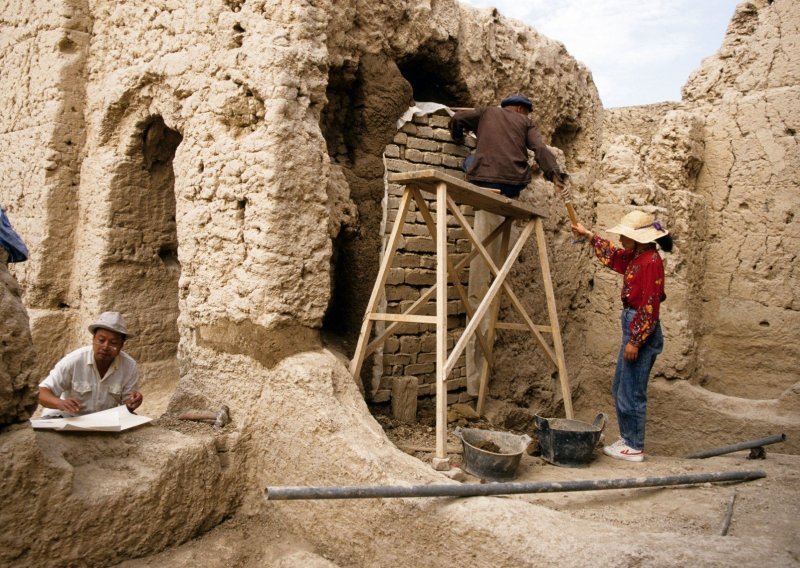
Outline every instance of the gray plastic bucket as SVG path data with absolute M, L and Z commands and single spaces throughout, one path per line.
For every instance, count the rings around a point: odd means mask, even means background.
M 455 436 L 461 439 L 464 453 L 463 470 L 477 477 L 494 481 L 506 481 L 514 478 L 522 455 L 532 440 L 530 436 L 487 430 L 463 428 L 456 428 L 454 432 Z M 499 453 L 491 452 L 478 447 L 482 442 L 492 442 L 498 447 Z

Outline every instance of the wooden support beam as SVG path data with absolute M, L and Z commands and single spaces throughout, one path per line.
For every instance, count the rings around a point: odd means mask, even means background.
M 521 302 L 508 284 L 503 281 L 503 288 L 512 304 L 520 316 L 527 325 L 534 337 L 539 343 L 554 365 L 558 365 L 555 354 L 550 346 L 549 346 L 528 315 Z M 461 214 L 463 221 L 459 221 L 462 225 L 467 233 L 468 237 L 472 243 L 473 250 L 477 250 L 487 264 L 490 270 L 496 278 L 498 274 L 498 268 L 484 247 L 480 245 L 478 238 Z M 503 227 L 505 223 L 512 223 L 512 219 L 508 219 L 499 227 Z M 527 223 L 532 226 L 533 218 Z M 461 212 L 454 214 L 458 217 Z
M 569 419 L 573 419 L 573 411 L 571 395 L 571 388 L 568 377 L 561 336 L 554 291 L 551 278 L 546 246 L 546 242 L 542 220 L 537 217 L 534 221 L 536 226 L 536 237 L 538 248 L 544 288 L 547 300 L 547 305 L 555 352 L 566 417 Z
M 374 313 L 367 316 L 374 321 L 387 321 L 409 323 L 436 324 L 438 320 L 435 316 L 415 315 L 382 313 Z
M 447 317 L 447 269 L 445 260 L 447 255 L 447 183 L 439 182 L 436 187 L 436 248 L 437 258 L 436 281 L 437 288 L 436 311 L 437 320 L 436 354 L 436 457 L 440 460 L 446 460 L 447 416 L 447 391 L 445 381 L 450 372 L 447 368 L 447 338 L 448 334 Z
M 377 305 L 384 293 L 384 288 L 400 239 L 401 233 L 410 204 L 410 198 L 409 191 L 404 191 L 398 210 L 398 217 L 393 227 L 382 258 L 375 284 L 366 308 L 366 315 L 371 314 L 376 311 Z M 360 332 L 356 350 L 351 363 L 350 372 L 355 379 L 359 381 L 361 368 L 365 355 L 365 350 L 372 328 L 373 320 L 365 316 Z
M 497 322 L 496 327 L 498 329 L 517 331 L 531 331 L 528 325 L 523 323 L 503 322 Z M 542 325 L 533 325 L 537 330 L 542 333 L 552 333 L 552 330 L 550 326 Z
M 378 348 L 387 338 L 396 333 L 400 326 L 408 322 L 395 322 L 388 327 L 366 347 L 363 357 L 368 356 Z M 424 306 L 436 294 L 436 283 L 421 294 L 420 298 L 413 303 L 404 313 L 407 314 L 414 314 Z M 456 272 L 460 272 L 465 266 L 469 264 L 474 257 L 478 255 L 478 251 L 473 248 L 470 253 L 455 266 Z M 487 247 L 497 238 L 501 235 L 502 224 L 496 228 L 492 233 L 483 240 L 482 245 Z
M 478 397 L 476 405 L 476 411 L 479 416 L 483 415 L 486 394 L 488 387 L 489 376 L 492 368 L 490 359 L 485 357 L 482 363 L 481 368 Z M 490 310 L 489 323 L 487 331 L 488 339 L 492 349 L 494 344 L 496 333 L 496 327 L 500 306 L 501 297 L 499 295 L 493 302 Z M 504 263 L 508 255 L 508 250 L 510 242 L 510 236 L 512 225 L 508 224 L 504 230 L 500 253 L 500 260 Z
M 468 294 L 459 280 L 461 270 L 456 270 L 451 261 L 448 254 L 446 259 L 449 277 L 449 281 L 453 284 L 466 311 L 468 316 L 472 317 L 474 313 L 474 309 L 469 301 Z M 413 187 L 411 190 L 417 206 L 425 221 L 431 236 L 436 234 L 435 223 L 425 202 L 420 192 Z M 491 348 L 484 336 L 478 329 L 476 335 L 484 353 L 484 357 L 491 360 Z M 459 207 L 448 197 L 448 203 L 451 209 Z
M 491 303 L 505 283 L 506 278 L 510 272 L 525 243 L 530 236 L 533 230 L 533 222 L 529 222 L 525 227 L 503 266 L 493 282 L 475 313 L 475 317 L 468 323 L 463 333 L 451 352 L 447 362 L 446 374 L 449 374 L 458 358 L 466 347 L 466 343 L 475 331 L 481 320 L 489 309 Z M 493 263 L 484 248 L 482 252 L 489 262 Z

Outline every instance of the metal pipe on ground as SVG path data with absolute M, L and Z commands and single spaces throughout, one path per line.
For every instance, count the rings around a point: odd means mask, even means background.
M 686 456 L 687 459 L 702 459 L 734 452 L 768 445 L 785 441 L 786 435 L 782 433 L 767 437 L 743 442 L 699 452 L 691 453 Z
M 767 474 L 761 470 L 748 471 L 732 471 L 638 478 L 629 478 L 543 482 L 512 482 L 481 484 L 463 484 L 400 486 L 379 486 L 371 485 L 349 486 L 300 486 L 268 487 L 264 490 L 266 500 L 338 499 L 437 497 L 460 497 L 584 491 L 682 485 L 716 482 L 747 481 L 763 478 Z

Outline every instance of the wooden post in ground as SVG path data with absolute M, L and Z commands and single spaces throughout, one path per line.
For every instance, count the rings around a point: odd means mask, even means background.
M 570 420 L 574 417 L 571 396 L 571 389 L 567 372 L 554 293 L 546 247 L 546 242 L 542 220 L 538 218 L 535 220 L 536 237 L 544 286 L 547 302 L 547 307 L 552 334 L 553 346 L 555 351 L 560 382 L 566 417 Z
M 449 462 L 445 448 L 447 433 L 447 400 L 446 375 L 448 329 L 447 322 L 447 217 L 447 183 L 439 182 L 436 186 L 436 250 L 437 258 L 436 281 L 437 286 L 436 313 L 437 322 L 436 327 L 436 454 L 433 464 L 436 470 L 449 470 Z

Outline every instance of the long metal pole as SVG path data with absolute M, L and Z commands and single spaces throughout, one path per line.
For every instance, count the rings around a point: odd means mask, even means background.
M 783 433 L 767 437 L 743 442 L 694 453 L 687 455 L 686 458 L 691 459 L 702 459 L 734 452 L 747 449 L 768 445 L 785 441 L 786 437 Z
M 267 487 L 265 491 L 265 499 L 270 500 L 332 499 L 440 497 L 450 496 L 457 497 L 585 491 L 679 485 L 715 482 L 748 481 L 765 477 L 766 473 L 761 470 L 749 470 L 690 474 L 641 478 L 628 478 L 550 482 L 514 482 L 479 484 L 451 484 L 404 486 L 379 486 L 371 485 L 349 486 L 301 486 Z

